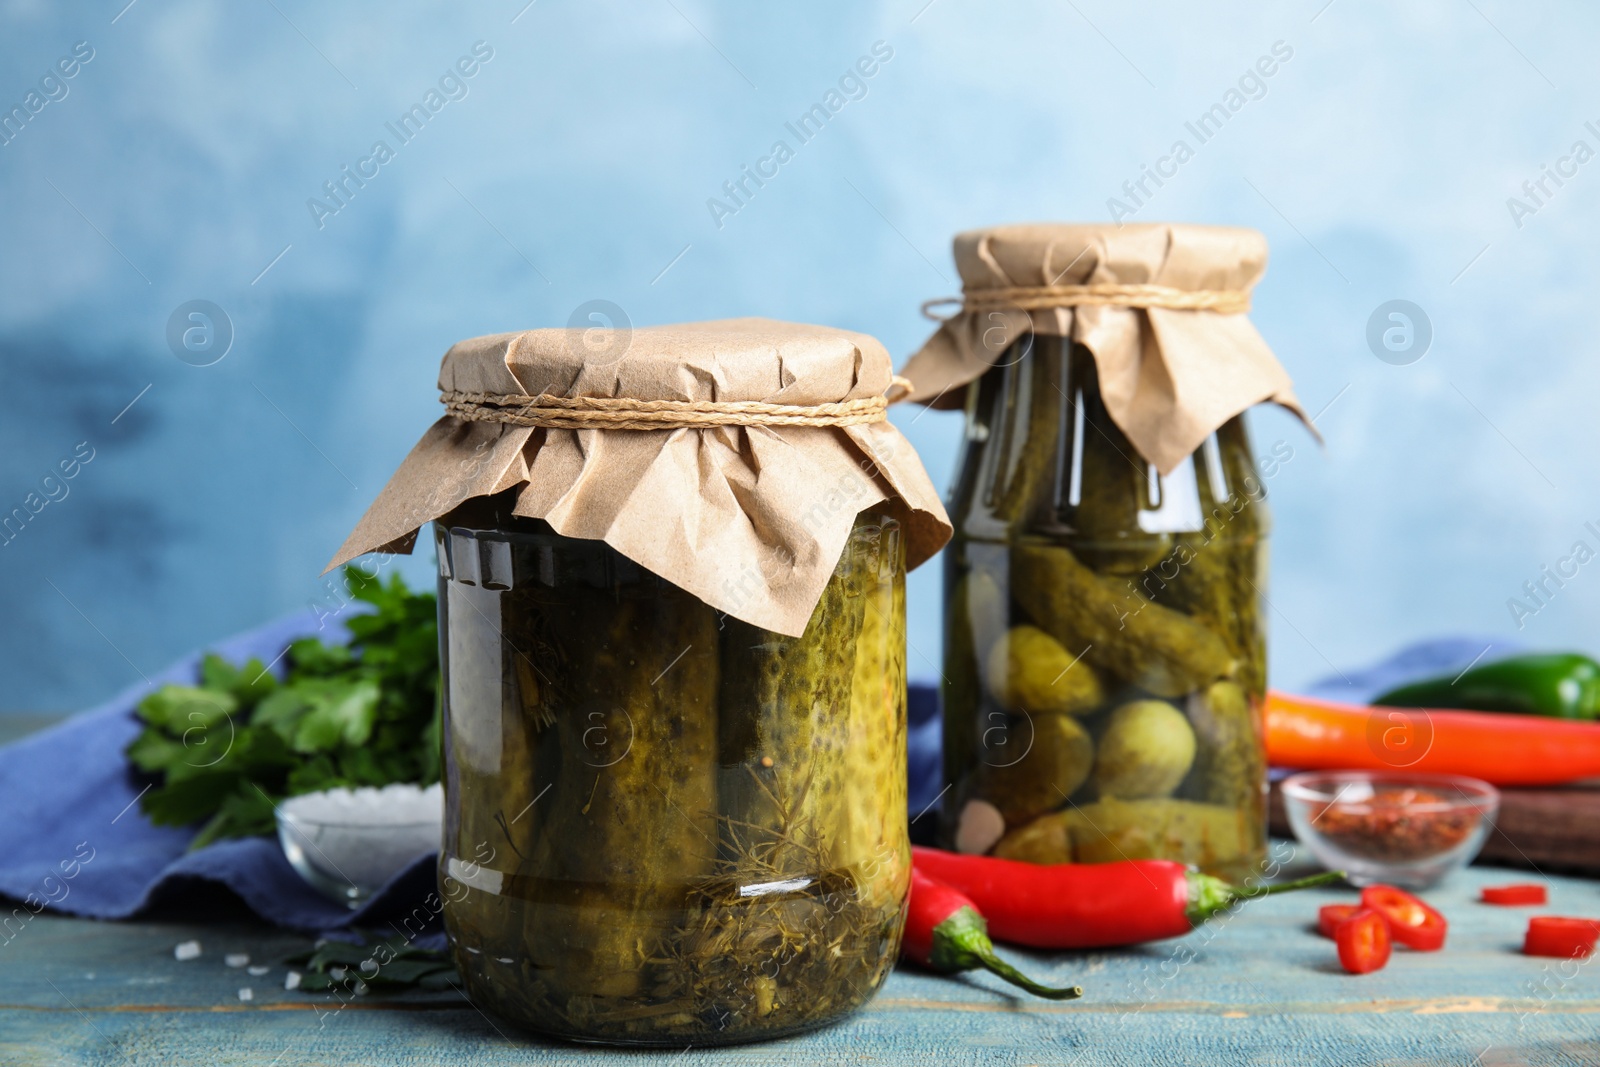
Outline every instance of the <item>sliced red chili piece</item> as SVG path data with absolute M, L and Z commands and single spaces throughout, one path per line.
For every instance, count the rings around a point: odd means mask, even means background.
M 1528 905 L 1542 905 L 1547 903 L 1548 896 L 1546 887 L 1542 884 L 1527 883 L 1493 887 L 1484 887 L 1481 892 L 1481 899 L 1484 903 L 1507 906 Z
M 1556 957 L 1565 959 L 1590 957 L 1600 936 L 1600 920 L 1546 916 L 1537 916 L 1529 920 L 1523 951 L 1526 955 Z
M 1361 908 L 1337 925 L 1335 936 L 1340 963 L 1349 973 L 1362 974 L 1381 969 L 1389 960 L 1392 949 L 1389 924 L 1379 912 L 1366 908 Z
M 1362 893 L 1362 906 L 1379 912 L 1387 922 L 1393 939 L 1413 949 L 1424 951 L 1434 951 L 1443 947 L 1449 925 L 1440 913 L 1413 895 L 1395 887 L 1380 884 L 1366 887 Z
M 1318 931 L 1322 936 L 1333 939 L 1338 925 L 1360 909 L 1360 905 L 1350 904 L 1330 904 L 1320 907 L 1318 915 Z

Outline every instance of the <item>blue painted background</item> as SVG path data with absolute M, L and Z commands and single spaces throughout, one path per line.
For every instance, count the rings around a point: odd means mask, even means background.
M 1277 515 L 1271 613 L 1275 680 L 1292 686 L 1434 631 L 1517 632 L 1506 601 L 1600 525 L 1593 480 L 1600 370 L 1593 334 L 1600 163 L 1569 157 L 1576 140 L 1600 150 L 1600 87 L 1592 53 L 1600 16 L 1578 2 L 1303 0 L 1287 3 L 976 3 L 971 0 L 749 4 L 703 0 L 476 0 L 424 13 L 372 2 L 124 0 L 69 5 L 0 1 L 0 111 L 21 105 L 0 154 L 0 510 L 56 495 L 0 553 L 0 709 L 64 709 L 97 700 L 191 648 L 323 597 L 319 569 L 435 412 L 437 358 L 457 338 L 566 321 L 586 300 L 611 300 L 637 324 L 755 314 L 868 330 L 903 359 L 929 331 L 917 304 L 957 290 L 947 244 L 955 230 L 1004 221 L 1106 219 L 1116 196 L 1139 218 L 1254 225 L 1269 235 L 1275 255 L 1253 312 L 1328 438 L 1325 453 L 1279 412 L 1255 415 L 1258 449 L 1286 441 L 1294 456 L 1268 484 Z M 1600 649 L 1600 562 L 1578 571 L 1523 620 L 1523 641 Z M 1434 329 L 1427 356 L 1403 367 L 1377 360 L 1364 339 L 1369 314 L 1395 297 L 1419 303 Z M 236 335 L 225 358 L 202 368 L 176 359 L 165 336 L 172 311 L 197 298 L 223 307 Z M 878 43 L 892 53 L 815 138 L 801 146 L 784 131 Z M 1277 41 L 1293 52 L 1204 145 L 1184 125 L 1221 100 Z M 938 567 L 913 581 L 912 674 L 936 675 Z M 897 412 L 941 487 L 950 479 L 959 418 Z M 784 138 L 795 155 L 735 213 L 715 219 L 706 202 Z M 383 138 L 395 154 L 320 225 L 306 203 Z M 1141 205 L 1120 191 L 1183 138 L 1195 154 Z M 441 107 L 407 144 L 385 129 L 437 87 Z M 443 81 L 475 44 L 492 54 L 470 78 Z

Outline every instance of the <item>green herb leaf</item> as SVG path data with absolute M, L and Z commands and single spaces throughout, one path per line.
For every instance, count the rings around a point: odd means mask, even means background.
M 233 666 L 214 653 L 207 653 L 202 662 L 201 671 L 201 688 L 230 694 L 242 704 L 253 704 L 276 688 L 278 682 L 259 659 L 253 658 L 240 667 Z
M 294 750 L 304 753 L 312 753 L 335 750 L 342 744 L 354 747 L 365 744 L 371 735 L 381 691 L 375 679 L 361 679 L 353 682 L 332 682 L 311 692 L 311 710 L 300 720 L 293 743 Z
M 165 770 L 168 766 L 180 762 L 184 753 L 183 746 L 158 728 L 148 726 L 127 748 L 126 753 L 130 760 L 139 770 L 149 773 Z
M 423 978 L 436 972 L 453 972 L 453 968 L 447 960 L 416 960 L 394 959 L 387 963 L 380 965 L 374 975 L 372 964 L 376 964 L 377 960 L 370 960 L 369 965 L 358 969 L 361 977 L 371 985 L 405 986 L 417 983 Z
M 288 654 L 295 675 L 302 677 L 334 675 L 351 667 L 357 661 L 350 647 L 339 645 L 328 645 L 315 638 L 307 637 L 290 644 Z
M 403 937 L 384 938 L 363 933 L 361 942 L 330 941 L 284 959 L 285 964 L 301 971 L 300 992 L 324 992 L 334 988 L 353 989 L 359 981 L 372 990 L 395 990 L 414 986 L 426 990 L 457 989 L 460 979 L 446 953 L 421 948 Z
M 162 728 L 177 738 L 191 730 L 204 730 L 221 722 L 238 709 L 239 703 L 230 693 L 207 689 L 167 684 L 145 698 L 138 706 L 138 713 L 148 724 Z
M 215 815 L 210 819 L 190 846 L 191 850 L 201 848 L 215 840 L 271 833 L 275 826 L 275 811 L 272 801 L 248 783 L 240 783 L 233 792 L 224 797 Z
M 257 706 L 251 720 L 252 728 L 270 730 L 287 743 L 292 742 L 297 732 L 300 720 L 312 706 L 302 685 L 290 685 L 275 691 Z
M 142 802 L 143 809 L 152 821 L 159 825 L 180 826 L 190 824 L 214 815 L 238 784 L 238 776 L 230 772 L 193 774 L 146 793 Z
M 432 593 L 411 593 L 396 574 L 384 583 L 350 567 L 345 573 L 351 595 L 372 610 L 347 617 L 350 645 L 329 645 L 314 637 L 294 641 L 288 649 L 286 675 L 281 683 L 256 658 L 237 666 L 211 653 L 202 660 L 199 686 L 165 685 L 139 703 L 137 713 L 146 726 L 125 750 L 131 765 L 156 779 L 140 803 L 150 820 L 167 826 L 204 823 L 191 848 L 219 839 L 273 832 L 273 804 L 287 796 L 335 787 L 413 782 L 424 786 L 438 780 L 440 734 L 436 606 Z

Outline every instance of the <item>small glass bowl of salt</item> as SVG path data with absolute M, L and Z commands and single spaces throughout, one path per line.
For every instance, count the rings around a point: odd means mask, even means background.
M 425 853 L 439 850 L 442 832 L 443 794 L 438 783 L 425 789 L 411 784 L 394 784 L 382 788 L 334 789 L 293 796 L 278 806 L 277 825 L 280 843 L 291 866 L 307 883 L 329 897 L 356 909 L 392 878 Z

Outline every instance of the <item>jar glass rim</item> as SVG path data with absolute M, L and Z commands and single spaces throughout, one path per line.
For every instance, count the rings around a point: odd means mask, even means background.
M 1490 783 L 1466 776 L 1388 771 L 1314 771 L 1295 774 L 1284 780 L 1280 787 L 1285 797 L 1301 802 L 1322 804 L 1353 812 L 1401 808 L 1413 812 L 1442 812 L 1470 809 L 1488 810 L 1499 807 L 1499 791 Z M 1433 792 L 1435 798 L 1398 802 L 1377 799 L 1377 788 L 1421 790 Z

